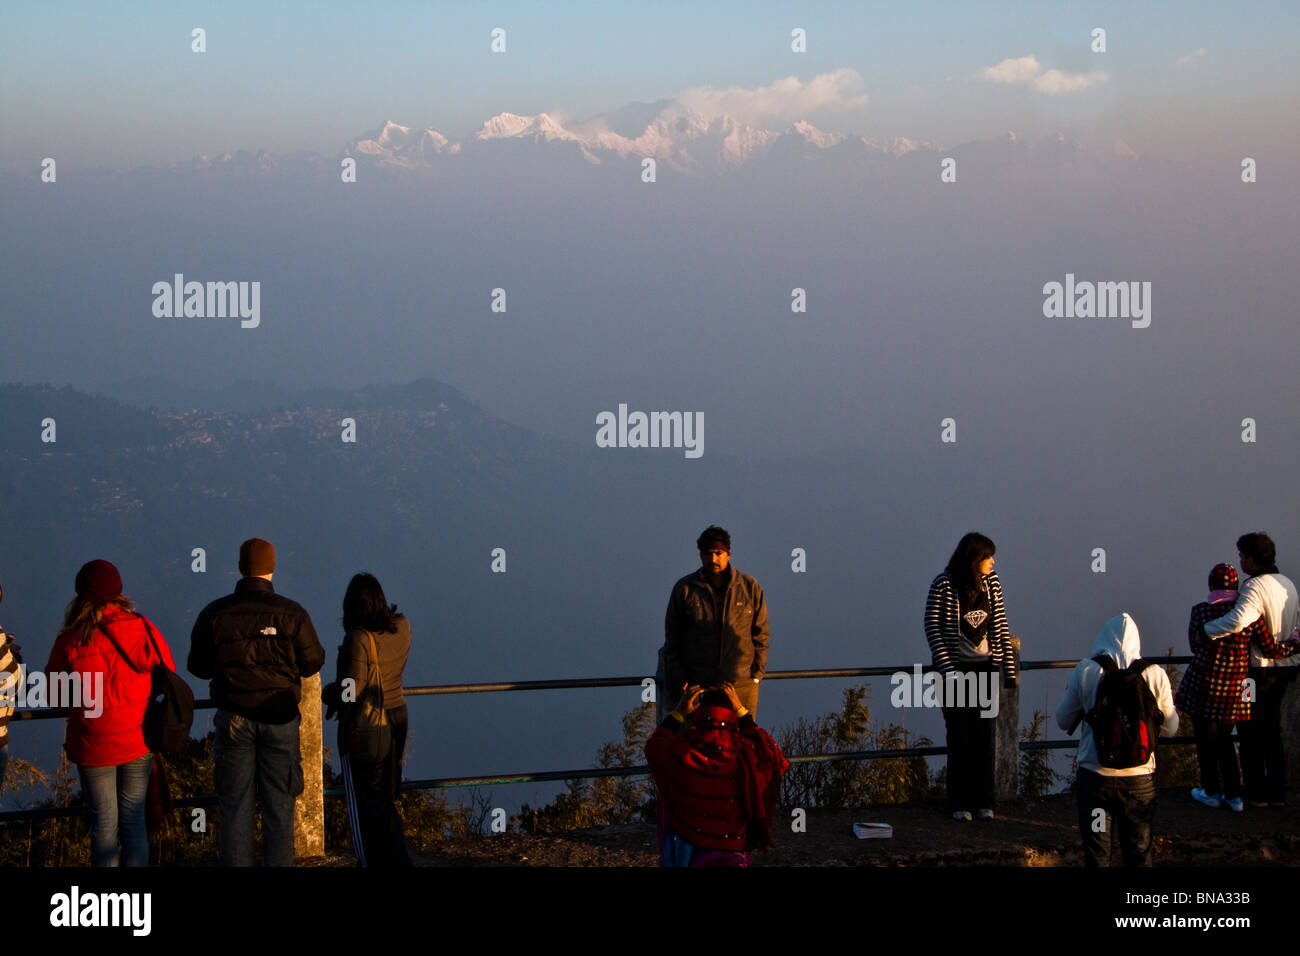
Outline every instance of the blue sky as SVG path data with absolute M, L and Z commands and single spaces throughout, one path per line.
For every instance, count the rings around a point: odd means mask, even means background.
M 804 117 L 826 128 L 876 137 L 907 136 L 949 145 L 1014 129 L 1031 137 L 1059 130 L 1104 145 L 1119 135 L 1142 151 L 1196 150 L 1223 137 L 1291 137 L 1298 89 L 1292 49 L 1300 12 L 1295 4 L 1088 3 L 742 4 L 655 3 L 451 4 L 393 2 L 369 6 L 323 3 L 140 3 L 110 8 L 98 4 L 8 5 L 0 16 L 0 168 L 29 170 L 45 155 L 61 156 L 64 168 L 165 164 L 232 149 L 318 150 L 328 154 L 387 119 L 463 137 L 495 113 L 555 111 L 574 119 L 699 87 L 756 89 L 791 75 L 802 81 L 843 68 L 857 73 L 867 105 L 770 119 L 769 128 Z M 1076 93 L 1055 94 L 977 79 L 980 69 L 1030 54 L 1047 70 L 1106 74 L 1106 79 Z M 507 30 L 507 54 L 489 52 L 490 30 Z M 807 30 L 808 53 L 790 52 L 790 29 Z M 1089 51 L 1090 30 L 1107 29 L 1108 52 Z M 190 52 L 190 30 L 207 30 L 207 53 Z

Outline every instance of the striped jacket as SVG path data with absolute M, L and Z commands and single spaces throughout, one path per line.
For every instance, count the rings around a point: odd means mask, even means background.
M 932 582 L 927 599 L 924 625 L 934 668 L 942 673 L 959 670 L 958 655 L 960 643 L 960 601 L 947 572 L 942 572 Z M 990 597 L 991 622 L 988 632 L 991 655 L 1002 673 L 1004 681 L 1014 682 L 1017 676 L 1014 651 L 1010 639 L 1000 581 L 994 570 L 985 578 L 984 585 Z
M 11 637 L 0 629 L 0 747 L 8 742 L 8 722 L 14 710 L 18 691 L 18 683 L 22 678 L 20 667 L 21 661 Z

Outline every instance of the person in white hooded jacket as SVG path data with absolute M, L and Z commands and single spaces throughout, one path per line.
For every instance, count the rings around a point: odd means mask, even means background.
M 1117 830 L 1125 866 L 1150 866 L 1156 795 L 1154 776 L 1156 761 L 1153 747 L 1150 759 L 1142 765 L 1120 769 L 1102 766 L 1091 725 L 1083 718 L 1095 703 L 1104 670 L 1094 659 L 1081 660 L 1072 673 L 1056 713 L 1057 724 L 1068 734 L 1082 727 L 1077 754 L 1078 774 L 1076 781 L 1079 825 L 1084 847 L 1084 862 L 1088 867 L 1109 865 L 1112 827 Z M 1089 659 L 1105 653 L 1112 658 L 1121 670 L 1142 656 L 1137 625 L 1126 612 L 1108 620 L 1094 640 Z M 1179 725 L 1168 676 L 1161 666 L 1150 666 L 1141 674 L 1155 699 L 1163 720 L 1159 728 L 1159 736 L 1172 736 Z

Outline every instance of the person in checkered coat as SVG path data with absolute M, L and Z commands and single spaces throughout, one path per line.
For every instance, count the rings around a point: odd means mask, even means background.
M 1294 649 L 1288 642 L 1276 642 L 1261 617 L 1240 632 L 1212 641 L 1205 636 L 1203 624 L 1228 613 L 1237 601 L 1238 574 L 1231 564 L 1217 564 L 1210 573 L 1208 598 L 1192 608 L 1189 623 L 1189 642 L 1194 656 L 1176 690 L 1175 705 L 1192 719 L 1202 786 L 1192 790 L 1192 796 L 1201 803 L 1216 807 L 1226 805 L 1235 812 L 1244 809 L 1241 778 L 1231 732 L 1236 724 L 1250 720 L 1250 704 L 1246 686 L 1252 640 L 1262 655 L 1273 658 L 1288 656 Z

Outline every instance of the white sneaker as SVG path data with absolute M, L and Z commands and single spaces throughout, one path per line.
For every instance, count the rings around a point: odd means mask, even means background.
M 953 812 L 953 820 L 966 822 L 972 820 L 972 815 L 970 811 L 961 810 Z
M 1197 801 L 1208 807 L 1217 808 L 1223 806 L 1223 799 L 1220 795 L 1214 794 L 1207 794 L 1203 788 L 1192 788 L 1191 794 L 1192 798 Z
M 1237 798 L 1225 799 L 1226 805 L 1234 812 L 1244 812 L 1244 800 L 1239 797 Z
M 994 810 L 986 808 L 980 808 L 975 813 L 975 818 L 979 820 L 994 820 Z

